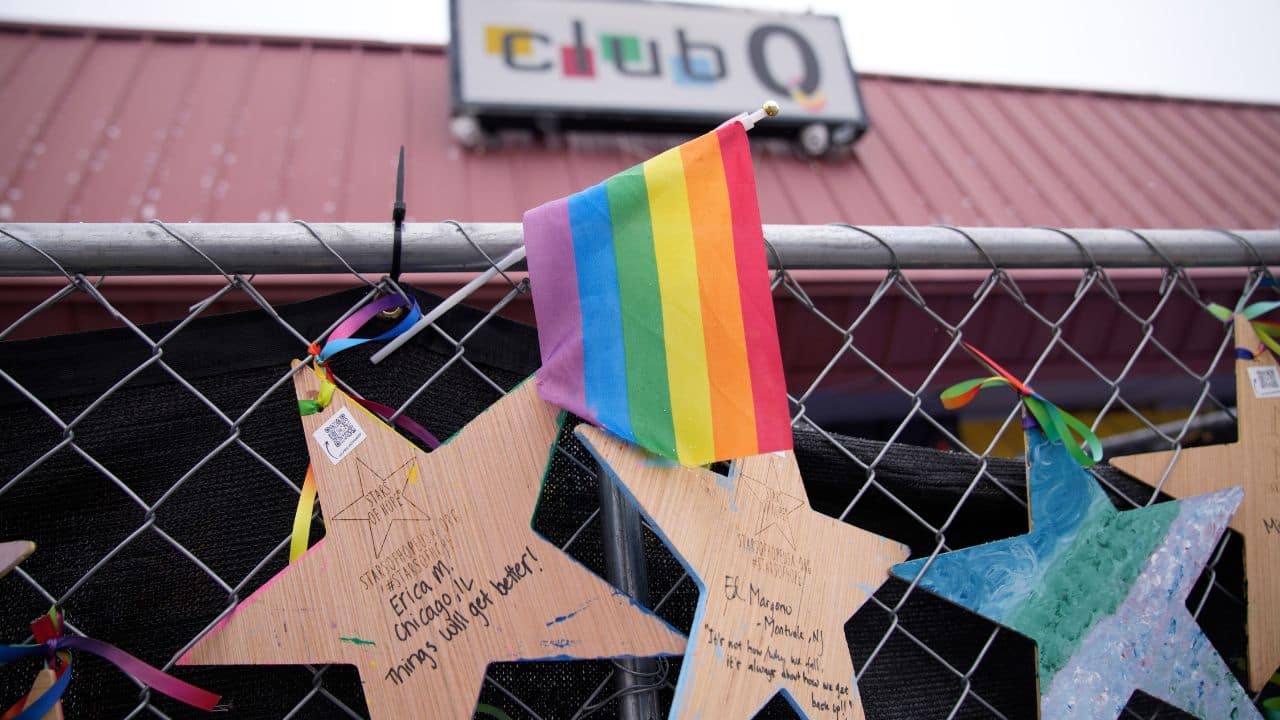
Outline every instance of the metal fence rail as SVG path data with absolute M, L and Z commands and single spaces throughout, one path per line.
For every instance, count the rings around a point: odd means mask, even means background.
M 899 409 L 882 421 L 886 452 L 918 426 L 980 462 L 969 489 L 995 480 L 985 468 L 1005 430 L 1017 431 L 1018 405 L 1012 398 L 992 408 L 991 433 L 967 441 L 933 402 L 950 365 L 966 366 L 958 342 L 992 320 L 982 313 L 997 303 L 1018 309 L 1038 333 L 1017 339 L 1034 359 L 1025 377 L 1030 383 L 1060 355 L 1077 369 L 1070 381 L 1089 386 L 1099 409 L 1092 421 L 1095 430 L 1121 414 L 1139 429 L 1114 439 L 1126 447 L 1181 447 L 1193 429 L 1230 411 L 1220 379 L 1231 367 L 1230 327 L 1213 320 L 1204 309 L 1210 299 L 1228 302 L 1274 292 L 1269 266 L 1280 265 L 1280 230 L 1263 231 L 904 227 L 829 226 L 765 226 L 776 299 L 802 309 L 830 352 L 803 384 L 789 387 L 794 427 L 815 430 L 865 472 L 869 480 L 839 516 L 844 520 L 872 487 L 886 495 L 945 548 L 947 531 L 969 495 L 964 495 L 946 521 L 932 524 L 876 479 L 885 451 L 868 463 L 837 443 L 818 406 L 873 386 Z M 94 465 L 111 484 L 124 490 L 144 516 L 136 529 L 67 588 L 54 591 L 39 577 L 20 568 L 17 577 L 50 603 L 74 608 L 78 593 L 98 573 L 110 573 L 113 556 L 143 533 L 155 534 L 232 598 L 225 612 L 263 580 L 258 570 L 286 552 L 288 528 L 280 527 L 280 544 L 245 576 L 224 577 L 155 523 L 171 494 L 222 452 L 254 451 L 239 435 L 269 393 L 288 384 L 287 367 L 257 402 L 237 413 L 225 412 L 164 360 L 163 349 L 170 338 L 226 294 L 239 290 L 265 311 L 301 354 L 379 291 L 398 291 L 392 279 L 375 277 L 390 267 L 390 233 L 388 224 L 298 224 L 0 224 L 0 277 L 62 277 L 50 294 L 0 330 L 0 342 L 73 294 L 87 295 L 148 346 L 151 354 L 134 370 L 159 369 L 215 411 L 227 437 L 155 500 L 145 501 L 80 445 L 75 432 L 85 415 L 114 395 L 126 381 L 112 385 L 78 416 L 62 418 L 0 365 L 0 380 L 50 418 L 59 437 L 53 448 L 11 477 L 0 477 L 0 498 L 59 451 L 70 450 Z M 402 259 L 404 272 L 484 271 L 522 241 L 519 224 L 443 224 L 406 226 Z M 120 275 L 220 275 L 226 283 L 194 307 L 172 332 L 154 339 L 101 292 L 98 277 Z M 284 319 L 255 287 L 256 275 L 342 273 L 365 290 L 362 300 L 315 338 L 307 335 Z M 645 585 L 637 515 L 618 498 L 602 474 L 601 506 L 561 545 L 567 549 L 591 523 L 602 522 L 606 537 L 606 564 L 614 584 L 638 594 Z M 587 695 L 574 719 L 605 708 L 630 719 L 662 714 L 653 691 L 672 683 L 653 662 L 619 666 Z M 884 634 L 902 633 L 954 676 L 960 688 L 947 716 L 1004 716 L 975 690 L 970 680 L 980 671 L 997 629 L 967 667 L 958 667 L 896 621 L 913 590 L 891 604 L 878 596 L 872 600 L 891 619 Z M 865 332 L 891 302 L 912 310 L 893 320 L 902 331 L 941 337 L 940 353 L 927 358 L 920 374 L 903 373 Z M 470 360 L 468 343 L 475 332 L 529 292 L 528 280 L 502 274 L 505 293 L 470 331 L 460 335 L 436 330 L 456 352 L 441 371 L 425 379 L 397 412 L 401 412 L 448 369 L 473 373 L 496 390 L 502 387 Z M 1152 417 L 1129 383 L 1141 358 L 1155 356 L 1180 383 L 1179 417 Z M 1125 324 L 1127 357 L 1103 362 L 1079 319 L 1088 303 L 1104 305 Z M 833 304 L 811 290 L 814 281 L 799 270 L 875 270 L 866 291 Z M 913 278 L 913 269 L 969 269 L 963 307 L 946 306 Z M 1212 326 L 1216 341 L 1203 358 L 1184 360 L 1168 336 L 1190 323 Z M 312 702 L 360 717 L 325 688 L 325 668 L 312 668 L 314 685 L 299 697 L 289 716 L 305 717 Z M 1211 596 L 1228 603 L 1244 602 L 1216 583 L 1221 546 L 1191 607 L 1197 615 Z M 1059 300 L 1045 301 L 1045 279 L 1014 269 L 1059 270 L 1054 283 L 1070 279 Z M 129 716 L 163 715 L 145 691 Z M 258 460 L 296 492 L 300 483 L 259 456 Z M 1167 710 L 1139 713 L 1131 702 L 1128 716 L 1150 718 L 1177 714 Z M 530 713 L 537 714 L 491 677 L 486 681 Z M 1157 501 L 1155 493 L 1124 497 L 1135 507 Z M 1204 267 L 1212 270 L 1213 299 L 1201 291 Z M 198 634 L 169 658 L 170 667 L 198 638 Z M 789 316 L 779 315 L 780 330 L 785 336 Z M 652 599 L 661 606 L 675 587 Z
M 765 225 L 765 237 L 772 250 L 771 265 L 776 269 L 860 269 L 971 268 L 1208 267 L 1257 266 L 1280 263 L 1280 229 L 1259 231 L 996 228 Z M 61 223 L 0 225 L 12 242 L 0 244 L 0 276 L 57 274 L 60 268 L 89 275 L 118 274 L 199 274 L 386 273 L 390 265 L 391 242 L 388 223 L 321 223 L 165 224 L 154 222 L 131 224 Z M 480 271 L 523 243 L 521 225 L 514 223 L 437 223 L 405 226 L 401 266 L 404 272 Z

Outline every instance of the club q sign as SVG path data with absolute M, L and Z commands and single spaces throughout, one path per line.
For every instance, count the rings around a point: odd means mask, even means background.
M 451 53 L 455 113 L 492 118 L 551 117 L 567 121 L 623 122 L 635 126 L 647 123 L 666 126 L 716 122 L 774 98 L 784 111 L 769 123 L 772 127 L 826 125 L 836 137 L 853 140 L 868 124 L 837 17 L 763 12 L 660 2 L 565 0 L 453 0 Z

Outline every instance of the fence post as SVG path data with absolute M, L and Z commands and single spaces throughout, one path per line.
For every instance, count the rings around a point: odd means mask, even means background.
M 648 605 L 648 581 L 643 546 L 643 531 L 638 511 L 601 467 L 597 473 L 599 488 L 605 566 L 610 582 L 641 605 Z M 614 660 L 621 669 L 615 671 L 615 692 L 622 693 L 619 702 L 619 717 L 625 720 L 658 720 L 660 716 L 656 687 L 644 690 L 635 688 L 649 684 L 657 669 L 657 664 L 652 658 Z

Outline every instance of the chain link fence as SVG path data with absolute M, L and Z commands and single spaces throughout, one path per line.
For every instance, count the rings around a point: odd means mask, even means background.
M 35 534 L 41 550 L 0 584 L 0 625 L 8 642 L 23 641 L 27 623 L 51 604 L 64 609 L 70 630 L 113 642 L 168 671 L 200 637 L 286 564 L 290 518 L 305 466 L 287 357 L 298 357 L 376 294 L 417 292 L 371 272 L 387 253 L 344 226 L 176 226 L 0 226 L 0 274 L 56 276 L 46 297 L 6 319 L 0 334 L 0 407 L 12 428 L 0 462 L 0 540 Z M 894 229 L 828 226 L 767 230 L 798 456 L 814 508 L 909 544 L 914 558 L 1026 532 L 1025 495 L 1017 398 L 992 393 L 958 414 L 943 410 L 936 395 L 952 381 L 980 374 L 959 345 L 972 341 L 1091 427 L 1112 447 L 1134 452 L 1230 440 L 1234 431 L 1231 327 L 1212 318 L 1205 306 L 1271 296 L 1275 286 L 1267 264 L 1280 263 L 1280 233 Z M 1033 717 L 1037 704 L 1032 646 L 1026 639 L 891 579 L 846 627 L 868 717 Z M 443 438 L 537 367 L 534 334 L 503 317 L 527 311 L 529 283 L 520 273 L 499 273 L 481 309 L 458 307 L 377 369 L 356 349 L 333 364 L 343 390 L 393 405 Z M 684 630 L 689 628 L 697 590 L 651 531 L 615 496 L 570 432 L 559 440 L 535 529 Z M 671 661 L 496 664 L 490 668 L 480 702 L 513 718 L 665 717 L 679 665 Z M 228 717 L 364 717 L 366 712 L 353 669 L 338 667 L 178 669 L 181 676 L 225 695 Z M 1230 664 L 1244 655 L 1241 541 L 1228 532 L 1188 604 Z M 198 717 L 91 658 L 82 663 L 66 699 L 70 717 Z M 405 268 L 412 271 L 482 270 L 519 242 L 519 226 L 433 226 L 433 241 L 406 236 Z M 213 274 L 222 284 L 175 322 L 143 325 L 111 298 L 118 273 Z M 349 291 L 300 306 L 273 306 L 253 272 L 324 272 L 345 270 Z M 88 335 L 40 339 L 41 317 L 58 305 L 88 299 L 117 329 Z M 1102 465 L 1095 473 L 1119 505 L 1137 507 L 1159 501 L 1159 494 Z M 1126 718 L 1184 717 L 1140 692 L 1126 708 Z M 6 698 L 24 693 L 31 676 L 9 667 L 0 680 Z M 210 318 L 209 309 L 234 302 L 253 308 L 251 314 Z M 775 697 L 759 717 L 796 717 L 788 704 Z M 255 354 L 262 366 L 240 367 L 232 359 Z M 190 421 L 199 432 L 183 435 L 176 423 Z M 317 512 L 312 541 L 324 532 Z M 255 239 L 289 237 L 289 245 Z

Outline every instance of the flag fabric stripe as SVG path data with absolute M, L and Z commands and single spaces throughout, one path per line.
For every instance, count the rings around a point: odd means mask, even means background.
M 729 193 L 744 326 L 754 398 L 759 453 L 790 449 L 792 440 L 782 364 L 766 258 L 762 250 L 764 243 L 750 152 L 745 130 L 740 123 L 731 122 L 717 129 Z
M 616 378 L 626 376 L 625 351 L 622 333 L 619 287 L 607 193 L 601 184 L 569 197 L 568 208 L 575 262 L 580 307 L 586 311 L 581 314 L 585 401 L 586 410 L 624 439 L 634 442 L 626 394 L 615 392 Z
M 715 453 L 705 344 L 699 290 L 699 276 L 685 176 L 680 150 L 676 147 L 643 163 L 653 228 L 653 241 L 661 293 L 672 417 L 678 458 L 685 464 L 708 463 Z
M 636 166 L 604 182 L 612 223 L 615 257 L 621 301 L 621 323 L 624 342 L 626 375 L 625 383 L 615 383 L 615 392 L 625 392 L 628 398 L 632 432 L 637 444 L 671 457 L 676 454 L 665 351 L 665 333 L 656 259 L 654 253 L 648 194 L 642 167 Z
M 565 408 L 584 408 L 585 400 L 583 382 L 583 347 L 580 341 L 581 313 L 567 199 L 558 199 L 527 212 L 524 217 L 525 241 L 527 247 L 538 247 L 540 252 L 527 254 L 527 264 L 531 276 L 548 278 L 560 276 L 556 283 L 545 283 L 533 296 L 536 317 L 549 320 L 538 324 L 542 367 L 536 377 L 540 391 L 547 401 Z
M 750 151 L 742 124 L 732 121 L 712 132 L 653 158 L 566 199 L 555 201 L 525 213 L 526 246 L 543 360 L 537 383 L 544 398 L 654 452 L 693 465 L 791 448 L 791 428 Z
M 732 215 L 719 140 L 715 134 L 708 134 L 680 146 L 685 175 L 689 206 L 698 210 L 691 215 L 697 263 L 706 357 L 708 369 L 715 456 L 742 457 L 757 454 L 753 395 L 739 294 L 738 273 L 733 237 Z

